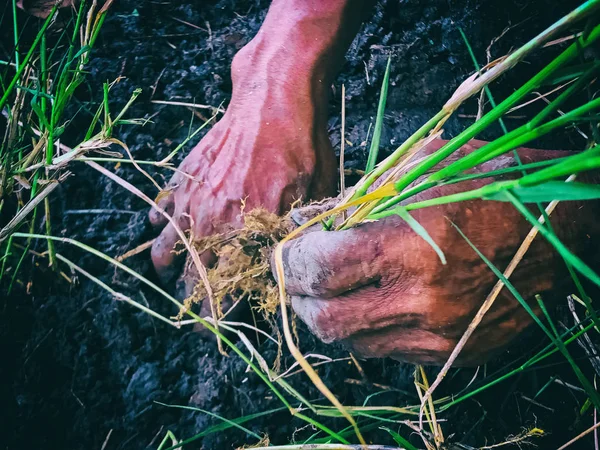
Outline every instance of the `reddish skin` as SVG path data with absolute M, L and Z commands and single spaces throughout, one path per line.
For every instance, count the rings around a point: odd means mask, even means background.
M 195 236 L 206 236 L 230 225 L 239 226 L 241 201 L 246 198 L 246 209 L 261 206 L 280 214 L 297 198 L 316 198 L 333 195 L 336 186 L 335 159 L 326 131 L 328 89 L 358 26 L 368 0 L 274 0 L 262 27 L 256 37 L 236 55 L 232 64 L 233 95 L 225 116 L 190 153 L 179 168 L 200 180 L 195 182 L 177 175 L 170 183 L 171 195 L 160 203 L 184 229 L 191 228 Z M 285 256 L 288 286 L 294 308 L 317 335 L 327 342 L 341 341 L 365 357 L 387 356 L 419 363 L 442 364 L 497 279 L 450 226 L 444 215 L 454 221 L 488 257 L 503 269 L 530 228 L 509 204 L 493 202 L 472 202 L 417 211 L 413 213 L 447 254 L 448 265 L 442 266 L 431 248 L 395 217 L 342 232 L 313 232 L 288 244 Z M 463 352 L 458 364 L 473 364 L 481 362 L 515 338 L 531 321 L 505 289 Z M 555 288 L 563 274 L 562 263 L 539 238 L 512 279 L 526 298 Z M 597 206 L 561 204 L 553 219 L 561 236 L 574 245 L 597 250 L 598 225 L 591 219 Z M 152 258 L 159 275 L 168 276 L 174 260 L 172 250 L 179 237 L 169 224 L 153 245 Z M 524 160 L 547 157 L 553 154 L 523 150 Z M 158 226 L 165 225 L 164 217 L 152 211 L 149 218 Z M 422 197 L 441 194 L 433 189 Z M 458 186 L 441 189 L 448 194 Z
M 336 187 L 335 157 L 327 134 L 327 111 L 329 86 L 360 23 L 361 0 L 274 0 L 258 35 L 237 54 L 232 63 L 233 92 L 231 102 L 223 118 L 186 157 L 179 168 L 201 181 L 194 181 L 175 175 L 170 184 L 173 193 L 159 205 L 171 214 L 183 229 L 191 228 L 195 236 L 206 236 L 220 231 L 226 225 L 241 226 L 241 201 L 245 198 L 247 211 L 260 206 L 277 213 L 284 213 L 295 199 L 316 199 L 333 195 Z M 164 229 L 152 248 L 152 258 L 157 272 L 168 279 L 174 259 L 173 247 L 180 238 L 169 223 Z M 164 217 L 154 210 L 149 217 L 156 226 L 165 226 Z
M 56 0 L 18 0 L 16 4 L 20 8 L 32 15 L 45 19 L 49 14 L 56 2 Z M 76 1 L 73 0 L 63 0 L 58 7 L 63 8 L 72 7 Z
M 454 222 L 481 252 L 501 270 L 505 269 L 531 227 L 510 203 L 481 200 L 411 211 L 412 216 L 421 223 L 445 253 L 448 262 L 444 266 L 431 247 L 398 218 L 392 217 L 339 232 L 315 231 L 286 244 L 283 253 L 287 293 L 292 296 L 293 309 L 316 335 L 325 342 L 340 342 L 363 357 L 387 357 L 415 363 L 439 365 L 444 364 L 484 300 L 497 281 L 496 277 L 448 221 Z M 514 340 L 533 320 L 505 287 L 466 345 L 455 365 L 475 365 L 483 363 Z M 546 241 L 538 236 L 510 280 L 525 299 L 535 305 L 534 294 L 540 294 L 547 301 L 560 296 L 569 277 L 563 261 Z M 594 268 L 599 263 L 600 227 L 596 219 L 600 213 L 600 203 L 596 202 L 562 202 L 552 215 L 552 223 L 559 238 Z M 489 180 L 479 180 L 432 189 L 417 196 L 414 200 L 422 200 L 480 187 Z M 520 149 L 519 153 L 524 163 L 565 156 L 566 152 Z M 515 164 L 511 155 L 482 165 L 477 171 L 487 171 Z M 458 152 L 464 154 L 482 145 L 483 141 L 473 141 Z M 444 142 L 436 142 L 428 150 L 439 148 Z M 567 293 L 576 292 L 570 283 Z M 591 181 L 600 181 L 597 173 Z

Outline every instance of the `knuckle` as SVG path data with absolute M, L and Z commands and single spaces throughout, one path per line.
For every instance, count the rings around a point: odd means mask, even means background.
M 331 320 L 328 320 L 327 301 L 321 299 L 306 297 L 294 296 L 292 299 L 292 307 L 296 313 L 309 328 L 313 334 L 322 341 L 326 343 L 330 343 L 337 340 L 337 336 Z
M 311 238 L 311 234 L 295 240 L 284 246 L 282 254 L 282 259 L 287 288 L 292 294 L 299 294 L 313 296 L 320 296 L 326 294 L 326 281 L 330 275 L 324 263 L 326 256 L 323 251 Z

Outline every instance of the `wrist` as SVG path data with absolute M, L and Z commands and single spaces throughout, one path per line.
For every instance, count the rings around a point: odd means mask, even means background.
M 317 99 L 323 96 L 326 103 L 327 89 L 343 62 L 345 53 L 360 25 L 361 20 L 369 0 L 273 0 L 264 22 L 256 36 L 236 56 L 232 64 L 232 78 L 234 86 L 234 95 L 240 91 L 264 88 L 272 89 L 278 87 L 298 91 L 299 95 L 310 95 Z

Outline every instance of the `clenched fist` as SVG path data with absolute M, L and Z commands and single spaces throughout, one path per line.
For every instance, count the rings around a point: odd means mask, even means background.
M 285 245 L 283 251 L 286 286 L 294 310 L 316 335 L 325 342 L 340 342 L 363 357 L 388 357 L 416 363 L 441 365 L 445 362 L 498 279 L 450 223 L 455 224 L 487 258 L 501 270 L 505 269 L 532 226 L 508 203 L 478 200 L 411 211 L 412 215 L 428 232 L 445 254 L 448 263 L 444 265 L 432 248 L 404 222 L 395 216 L 342 231 L 311 231 Z M 475 365 L 485 361 L 515 339 L 533 320 L 505 287 L 457 359 L 456 365 Z M 541 294 L 548 302 L 552 298 L 564 299 L 564 294 L 574 292 L 563 260 L 542 237 L 538 236 L 510 279 L 522 296 L 534 307 L 534 294 Z M 595 268 L 600 256 L 600 204 L 595 202 L 561 202 L 552 215 L 551 222 L 558 237 L 573 251 Z M 481 187 L 487 180 L 477 180 L 428 190 L 419 195 L 416 201 Z M 521 149 L 520 156 L 524 163 L 566 155 L 562 152 Z M 515 164 L 512 156 L 505 156 L 480 166 L 479 171 L 487 171 Z M 475 141 L 461 150 L 462 154 L 482 145 L 482 141 Z

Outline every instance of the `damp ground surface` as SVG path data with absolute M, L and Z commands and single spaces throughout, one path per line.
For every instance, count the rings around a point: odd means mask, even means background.
M 219 356 L 213 342 L 203 342 L 195 332 L 173 329 L 119 301 L 85 278 L 75 276 L 72 285 L 45 268 L 43 260 L 27 260 L 11 293 L 0 301 L 0 344 L 2 348 L 0 428 L 4 449 L 55 448 L 116 449 L 156 448 L 168 429 L 183 440 L 222 422 L 206 413 L 172 408 L 158 404 L 193 406 L 230 419 L 280 408 L 281 404 L 239 358 Z M 347 168 L 364 168 L 367 152 L 363 143 L 376 112 L 379 89 L 388 56 L 392 56 L 391 81 L 382 145 L 388 153 L 434 114 L 474 67 L 458 29 L 462 27 L 482 65 L 486 60 L 486 47 L 509 26 L 514 26 L 490 49 L 493 59 L 518 46 L 578 4 L 572 1 L 445 1 L 391 0 L 379 3 L 349 50 L 348 59 L 332 89 L 329 129 L 334 147 L 339 147 L 340 85 L 345 83 L 347 95 Z M 73 108 L 74 121 L 87 122 L 102 96 L 102 83 L 122 77 L 109 93 L 114 110 L 125 104 L 136 87 L 144 89 L 129 116 L 151 119 L 145 126 L 124 128 L 118 133 L 137 159 L 160 160 L 186 138 L 192 117 L 197 126 L 201 119 L 185 107 L 154 104 L 153 99 L 226 106 L 231 92 L 229 66 L 233 55 L 255 35 L 267 10 L 269 1 L 118 1 L 113 5 L 89 67 L 90 75 Z M 554 383 L 534 402 L 528 402 L 555 373 L 568 380 L 571 376 L 560 357 L 548 361 L 548 367 L 513 378 L 441 415 L 447 440 L 473 446 L 491 445 L 536 425 L 550 434 L 535 441 L 542 448 L 555 448 L 592 424 L 578 418 L 583 395 Z M 80 241 L 116 257 L 156 236 L 147 220 L 147 205 L 114 183 L 82 165 L 72 167 L 73 173 L 52 200 L 54 234 Z M 411 366 L 388 360 L 363 362 L 364 377 L 346 360 L 321 366 L 319 374 L 346 405 L 362 404 L 368 395 L 386 389 L 386 394 L 373 397 L 369 403 L 399 406 L 417 403 Z M 136 280 L 86 252 L 61 243 L 58 251 L 115 289 L 169 317 L 177 310 Z M 279 445 L 308 438 L 315 430 L 281 410 L 244 423 L 245 427 Z M 240 430 L 212 433 L 185 448 L 226 449 L 257 442 Z M 543 51 L 491 90 L 502 99 L 552 55 L 553 49 Z M 340 348 L 320 344 L 299 324 L 302 351 L 344 359 L 349 355 Z M 485 368 L 490 373 L 540 345 L 540 336 L 531 333 L 519 346 Z M 536 144 L 544 148 L 581 148 L 586 141 L 575 132 L 562 132 Z M 471 100 L 446 127 L 445 137 L 451 137 L 473 121 L 478 102 Z M 128 165 L 107 167 L 152 196 L 156 195 L 145 177 Z M 463 369 L 452 374 L 444 393 L 457 392 L 468 385 L 476 371 Z M 156 282 L 147 251 L 127 260 L 127 265 Z M 319 393 L 302 374 L 288 379 L 308 399 L 319 399 Z M 387 432 L 375 429 L 366 433 L 371 442 L 393 444 Z M 260 341 L 257 348 L 270 361 L 278 350 L 272 343 Z M 506 121 L 510 129 L 522 124 L 526 109 Z M 340 421 L 324 421 L 339 430 L 346 425 Z M 75 143 L 78 136 L 72 131 L 63 141 Z M 486 138 L 501 132 L 492 128 Z M 284 358 L 284 369 L 294 361 Z M 422 446 L 415 435 L 409 439 Z M 206 118 L 211 112 L 199 110 Z

